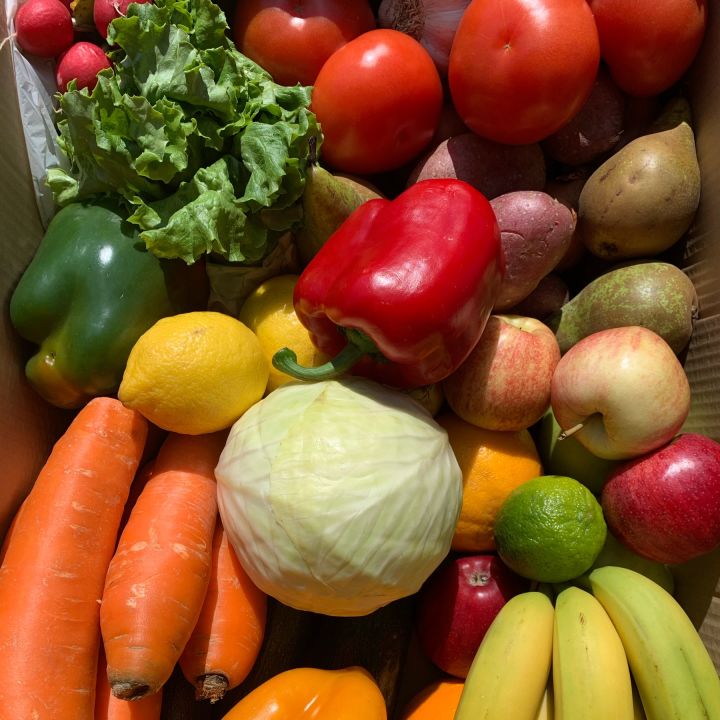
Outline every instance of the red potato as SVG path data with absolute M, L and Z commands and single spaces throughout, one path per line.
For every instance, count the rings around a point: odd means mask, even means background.
M 81 41 L 75 43 L 59 57 L 56 70 L 56 81 L 59 92 L 65 92 L 71 80 L 75 80 L 77 89 L 87 88 L 91 92 L 97 82 L 97 74 L 103 69 L 110 68 L 111 64 L 105 52 L 95 43 Z
M 624 129 L 625 95 L 602 67 L 597 76 L 590 95 L 578 113 L 565 125 L 542 142 L 543 149 L 549 157 L 563 164 L 574 166 L 590 163 L 613 149 L 619 141 Z
M 589 167 L 578 168 L 570 175 L 549 180 L 543 191 L 565 205 L 573 212 L 577 212 L 580 192 L 590 173 Z M 577 265 L 586 254 L 585 247 L 578 232 L 574 232 L 571 240 L 563 256 L 554 268 L 555 272 L 563 272 Z
M 495 306 L 495 312 L 504 312 L 526 298 L 537 286 L 540 280 L 552 271 L 565 254 L 574 234 L 576 223 L 576 213 L 546 193 L 534 191 L 516 191 L 490 200 L 501 232 L 501 240 L 505 264 L 505 274 Z
M 465 134 L 471 132 L 465 125 L 451 102 L 446 101 L 442 106 L 440 116 L 434 137 L 431 143 L 431 147 L 435 147 L 445 140 L 457 135 Z
M 24 52 L 34 56 L 52 58 L 57 56 L 72 45 L 74 37 L 74 32 L 71 13 L 68 8 L 59 0 L 29 0 L 18 9 L 15 18 L 15 26 L 17 43 Z
M 564 279 L 555 273 L 550 273 L 539 281 L 535 289 L 524 299 L 507 312 L 511 314 L 521 315 L 542 320 L 547 318 L 562 307 L 569 299 L 569 288 Z
M 423 180 L 433 178 L 456 178 L 469 183 L 490 199 L 512 191 L 523 190 L 542 190 L 546 180 L 545 160 L 539 144 L 521 145 L 507 145 L 488 140 L 469 131 L 446 139 L 440 143 L 416 165 L 408 180 L 408 185 Z

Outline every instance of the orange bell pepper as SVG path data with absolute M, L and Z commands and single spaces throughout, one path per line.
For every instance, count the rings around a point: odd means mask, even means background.
M 243 698 L 224 716 L 223 720 L 387 720 L 387 709 L 382 693 L 371 675 L 362 667 L 350 667 L 342 669 L 330 670 L 311 668 L 296 668 L 278 674 L 256 688 Z
M 457 709 L 464 684 L 463 680 L 455 679 L 443 679 L 432 683 L 421 690 L 407 703 L 401 716 L 401 720 L 453 720 L 455 713 Z

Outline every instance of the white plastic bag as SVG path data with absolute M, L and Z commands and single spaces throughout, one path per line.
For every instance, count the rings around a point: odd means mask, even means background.
M 65 166 L 65 160 L 57 145 L 57 132 L 53 123 L 54 108 L 53 103 L 56 90 L 55 71 L 55 63 L 54 59 L 38 58 L 31 58 L 22 53 L 14 37 L 14 18 L 17 8 L 23 3 L 18 0 L 7 0 L 4 4 L 7 23 L 10 35 L 8 42 L 10 44 L 22 125 L 25 139 L 30 170 L 33 182 L 39 213 L 45 227 L 56 212 L 52 195 L 45 183 L 46 169 L 53 166 Z

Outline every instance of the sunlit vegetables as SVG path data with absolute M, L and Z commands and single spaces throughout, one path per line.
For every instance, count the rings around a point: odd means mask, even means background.
M 230 261 L 256 263 L 274 247 L 275 241 L 299 220 L 308 138 L 320 136 L 314 116 L 309 110 L 310 88 L 299 86 L 288 88 L 275 84 L 268 73 L 238 51 L 227 35 L 227 22 L 220 8 L 210 0 L 158 0 L 154 3 L 130 4 L 125 17 L 114 19 L 107 30 L 114 72 L 102 71 L 92 94 L 73 90 L 61 95 L 58 122 L 60 148 L 68 158 L 68 171 L 57 166 L 48 171 L 48 182 L 60 206 L 98 193 L 120 193 L 134 211 L 129 220 L 141 228 L 141 238 L 152 252 L 161 257 L 180 257 L 189 263 L 210 252 Z
M 233 427 L 216 469 L 219 506 L 223 524 L 245 570 L 257 586 L 281 602 L 298 609 L 339 616 L 365 615 L 392 601 L 416 592 L 449 550 L 461 503 L 462 481 L 460 469 L 450 447 L 447 435 L 425 410 L 410 397 L 362 378 L 306 384 L 292 383 L 282 386 L 247 411 Z

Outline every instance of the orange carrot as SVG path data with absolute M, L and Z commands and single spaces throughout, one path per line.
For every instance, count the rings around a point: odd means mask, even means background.
M 155 461 L 152 475 L 134 504 L 109 567 L 100 612 L 101 628 L 108 668 L 108 676 L 113 694 L 120 699 L 135 699 L 157 692 L 170 676 L 199 616 L 210 579 L 212 560 L 212 542 L 217 513 L 216 488 L 214 471 L 228 433 L 222 432 L 197 436 L 170 434 L 164 442 Z
M 162 689 L 155 693 L 134 701 L 122 700 L 112 695 L 107 676 L 107 667 L 104 653 L 101 648 L 98 665 L 95 711 L 94 720 L 160 720 L 162 705 Z
M 215 702 L 221 699 L 226 691 L 237 686 L 247 677 L 258 656 L 264 636 L 267 610 L 267 596 L 250 579 L 242 567 L 218 519 L 213 542 L 213 568 L 209 587 L 200 617 L 179 661 L 184 677 L 195 687 L 196 699 Z
M 16 517 L 0 571 L 0 666 L 3 675 L 0 685 L 0 718 L 7 719 L 89 720 L 93 718 L 98 651 L 100 642 L 99 607 L 105 575 L 115 546 L 122 510 L 143 451 L 148 425 L 139 413 L 128 409 L 112 397 L 93 398 L 77 415 L 55 446 Z
M 131 485 L 128 498 L 125 505 L 120 524 L 120 530 L 123 530 L 129 518 L 131 512 L 140 494 L 146 485 L 152 475 L 154 467 L 154 457 L 141 465 Z

